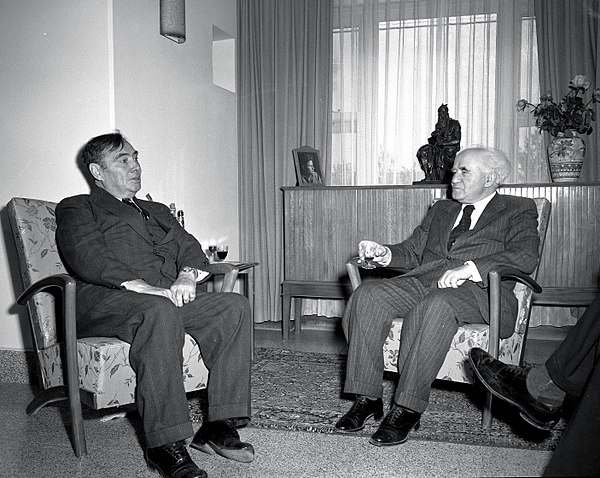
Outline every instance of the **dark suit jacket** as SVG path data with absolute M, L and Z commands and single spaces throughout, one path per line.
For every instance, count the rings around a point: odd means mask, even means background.
M 393 253 L 390 267 L 408 271 L 402 277 L 413 276 L 418 278 L 427 286 L 434 285 L 444 272 L 462 265 L 469 260 L 474 262 L 483 280 L 475 290 L 477 301 L 484 318 L 488 320 L 489 316 L 488 293 L 488 274 L 491 269 L 501 266 L 510 266 L 530 275 L 537 265 L 539 250 L 539 236 L 537 230 L 537 209 L 533 200 L 527 198 L 496 194 L 482 213 L 474 228 L 459 237 L 449 252 L 447 245 L 448 237 L 461 208 L 461 204 L 451 200 L 438 201 L 430 209 L 421 225 L 416 228 L 410 238 L 400 244 L 388 245 Z M 514 281 L 502 281 L 501 337 L 508 337 L 513 333 L 516 317 L 517 300 L 512 292 Z
M 101 188 L 94 187 L 89 195 L 80 195 L 64 199 L 56 207 L 57 230 L 56 234 L 59 250 L 67 269 L 77 278 L 77 315 L 81 316 L 92 306 L 107 297 L 125 281 L 141 279 L 154 286 L 168 288 L 172 285 L 182 267 L 189 266 L 201 269 L 209 263 L 198 241 L 183 229 L 171 214 L 169 208 L 163 204 L 135 199 L 150 214 L 153 227 L 162 229 L 159 235 L 165 237 L 155 242 L 149 233 L 144 221 L 135 209 L 125 204 Z

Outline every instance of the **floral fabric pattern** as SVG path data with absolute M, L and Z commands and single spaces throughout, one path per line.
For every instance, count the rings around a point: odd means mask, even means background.
M 23 283 L 25 288 L 39 280 L 54 274 L 66 274 L 66 270 L 60 258 L 55 239 L 56 224 L 55 217 L 55 203 L 27 198 L 13 198 L 8 205 L 8 211 L 17 250 Z M 129 344 L 115 338 L 95 337 L 78 340 L 78 361 L 80 388 L 89 393 L 92 407 L 97 409 L 128 404 L 134 401 L 136 384 L 135 373 L 129 363 Z M 58 343 L 56 327 L 55 300 L 51 293 L 41 292 L 28 302 L 28 307 L 41 370 L 43 388 L 63 385 L 62 344 Z M 191 336 L 186 335 L 183 351 L 184 364 L 182 373 L 186 392 L 205 388 L 208 380 L 208 371 L 203 362 L 198 345 Z

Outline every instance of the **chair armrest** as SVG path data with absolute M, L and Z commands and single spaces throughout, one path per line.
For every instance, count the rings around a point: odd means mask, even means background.
M 75 290 L 75 280 L 72 276 L 65 274 L 56 274 L 44 278 L 37 281 L 32 284 L 18 297 L 17 302 L 20 305 L 24 305 L 32 296 L 49 288 L 57 287 L 62 290 L 71 289 Z
M 358 263 L 359 258 L 355 257 L 356 258 L 349 259 L 346 263 L 346 267 L 353 291 L 356 290 L 361 283 L 362 280 L 360 274 Z
M 489 326 L 489 338 L 488 351 L 494 358 L 498 358 L 500 337 L 499 333 L 500 329 L 500 312 L 501 308 L 500 299 L 500 285 L 502 280 L 514 280 L 523 284 L 531 288 L 535 293 L 539 293 L 543 290 L 538 283 L 528 275 L 514 268 L 505 266 L 490 270 L 488 275 L 489 279 L 489 315 L 490 319 Z
M 512 267 L 506 266 L 495 269 L 491 269 L 490 273 L 495 272 L 500 276 L 500 280 L 513 280 L 521 283 L 527 286 L 532 289 L 536 293 L 541 293 L 542 287 L 532 278 L 528 275 Z

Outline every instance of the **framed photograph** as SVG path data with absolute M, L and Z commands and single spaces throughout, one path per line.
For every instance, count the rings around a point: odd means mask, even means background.
M 319 150 L 307 146 L 303 146 L 299 148 L 293 149 L 293 155 L 297 180 L 297 186 L 302 186 L 323 185 L 324 183 L 320 160 Z

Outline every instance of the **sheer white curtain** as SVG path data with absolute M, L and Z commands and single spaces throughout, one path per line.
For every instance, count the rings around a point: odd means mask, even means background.
M 437 122 L 437 108 L 446 103 L 452 118 L 459 120 L 462 134 L 461 148 L 477 145 L 501 149 L 512 159 L 513 171 L 508 183 L 546 182 L 549 178 L 540 135 L 533 123 L 532 115 L 517 112 L 515 102 L 523 97 L 536 102 L 539 97 L 538 62 L 533 0 L 334 0 L 333 102 L 332 147 L 328 176 L 330 185 L 408 184 L 425 178 L 416 157 L 417 149 L 426 142 Z M 302 312 L 307 315 L 341 316 L 344 305 L 341 301 L 306 301 Z
M 333 148 L 329 175 L 331 185 L 408 184 L 425 178 L 416 158 L 417 149 L 427 142 L 437 120 L 437 108 L 447 103 L 451 117 L 460 121 L 462 132 L 461 147 L 479 145 L 500 148 L 513 159 L 514 170 L 509 182 L 542 181 L 548 178 L 544 157 L 539 147 L 540 137 L 534 129 L 528 127 L 529 116 L 518 117 L 515 104 L 520 97 L 536 100 L 539 96 L 537 53 L 532 0 L 334 0 L 333 119 Z

